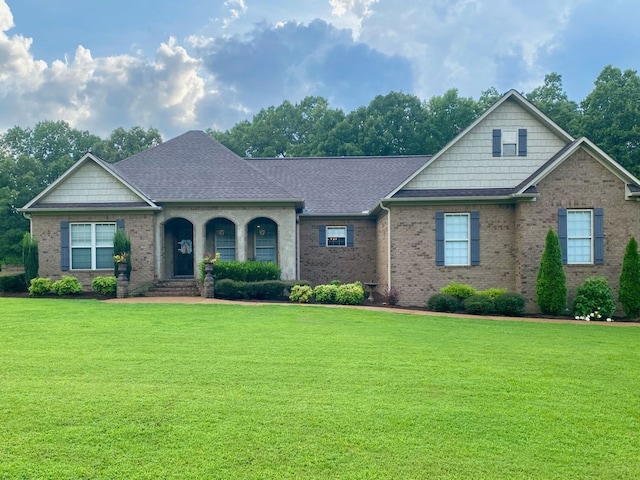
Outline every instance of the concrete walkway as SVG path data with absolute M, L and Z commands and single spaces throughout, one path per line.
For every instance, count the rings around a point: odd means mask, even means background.
M 282 306 L 301 306 L 313 308 L 352 308 L 403 314 L 485 320 L 516 321 L 554 323 L 564 323 L 586 325 L 598 325 L 632 327 L 640 327 L 640 322 L 591 322 L 569 319 L 522 317 L 484 316 L 453 313 L 436 312 L 419 309 L 411 309 L 399 307 L 376 306 L 370 305 L 351 306 L 345 305 L 310 304 L 290 303 L 250 301 L 238 301 L 197 297 L 131 297 L 127 298 L 103 300 L 109 303 L 119 303 L 160 304 L 164 303 L 175 304 L 219 304 L 253 306 L 275 305 Z

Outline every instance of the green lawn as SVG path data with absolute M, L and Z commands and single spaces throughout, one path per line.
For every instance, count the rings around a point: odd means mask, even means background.
M 0 479 L 80 478 L 365 479 L 409 479 L 413 478 L 508 479 L 633 479 L 640 478 L 640 328 L 597 324 L 541 323 L 436 317 L 315 306 L 124 304 L 79 300 L 0 298 Z

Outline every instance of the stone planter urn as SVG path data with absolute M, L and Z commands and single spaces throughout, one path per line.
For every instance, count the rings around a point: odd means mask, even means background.
M 203 297 L 208 298 L 214 298 L 214 280 L 212 275 L 213 269 L 213 262 L 205 262 L 204 267 L 205 265 L 205 273 L 203 293 Z
M 127 280 L 126 276 L 127 270 L 127 262 L 118 262 L 117 265 L 118 276 L 118 280 Z

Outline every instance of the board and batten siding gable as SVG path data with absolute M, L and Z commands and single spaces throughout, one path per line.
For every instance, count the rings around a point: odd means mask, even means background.
M 92 162 L 87 162 L 74 172 L 53 190 L 46 195 L 39 203 L 45 204 L 52 203 L 101 203 L 124 202 L 139 202 L 141 198 L 101 167 Z
M 516 102 L 506 101 L 453 145 L 422 172 L 410 181 L 404 189 L 449 189 L 472 188 L 507 188 L 517 186 L 556 153 L 566 145 L 566 141 L 558 136 Z M 494 129 L 517 131 L 526 128 L 527 144 L 526 156 L 515 156 L 493 157 L 493 133 Z

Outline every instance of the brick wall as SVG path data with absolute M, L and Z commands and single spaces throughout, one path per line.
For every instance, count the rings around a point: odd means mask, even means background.
M 114 222 L 119 219 L 123 219 L 125 223 L 125 231 L 131 238 L 131 254 L 132 264 L 131 283 L 132 287 L 154 279 L 154 266 L 153 257 L 154 247 L 153 224 L 154 220 L 152 214 L 108 214 L 99 214 L 50 215 L 32 215 L 32 224 L 33 234 L 38 241 L 39 247 L 39 276 L 48 277 L 54 280 L 58 279 L 63 275 L 72 275 L 78 278 L 86 291 L 91 289 L 91 281 L 96 276 L 113 275 L 113 270 L 78 270 L 62 271 L 60 267 L 60 221 L 79 222 Z
M 519 204 L 516 217 L 518 261 L 516 265 L 516 287 L 528 300 L 528 310 L 537 311 L 535 300 L 535 285 L 546 234 L 550 227 L 558 233 L 558 208 L 591 208 L 602 207 L 604 212 L 604 265 L 564 265 L 564 271 L 566 276 L 569 301 L 568 305 L 571 306 L 577 287 L 588 277 L 594 275 L 605 276 L 614 291 L 614 297 L 617 298 L 618 282 L 625 248 L 630 236 L 640 237 L 640 207 L 636 200 L 625 200 L 625 184 L 601 164 L 592 158 L 587 152 L 580 150 L 566 160 L 537 186 L 540 195 L 536 202 Z
M 325 283 L 335 279 L 345 282 L 361 281 L 366 282 L 376 279 L 376 224 L 374 220 L 344 219 L 307 219 L 303 217 L 300 221 L 300 279 L 310 281 L 313 285 Z M 319 247 L 319 225 L 345 226 L 348 224 L 354 224 L 354 247 Z
M 469 204 L 465 205 L 441 206 L 393 206 L 391 210 L 392 274 L 392 285 L 399 290 L 401 304 L 423 306 L 427 298 L 436 293 L 443 287 L 453 281 L 469 284 L 479 289 L 501 287 L 513 290 L 515 286 L 514 262 L 515 248 L 514 242 L 515 234 L 514 227 L 515 207 L 511 205 L 498 205 Z M 436 266 L 435 251 L 435 215 L 438 210 L 448 213 L 480 211 L 480 266 Z

